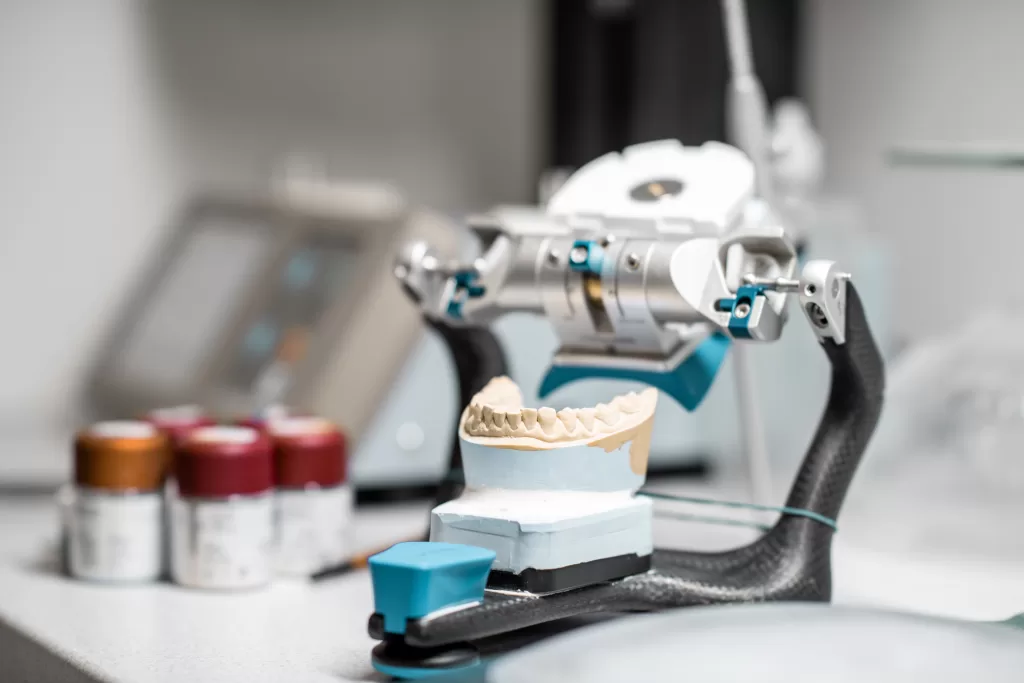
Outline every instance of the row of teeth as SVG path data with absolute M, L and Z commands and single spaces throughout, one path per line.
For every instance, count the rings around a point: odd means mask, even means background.
M 463 415 L 463 428 L 468 435 L 492 437 L 533 437 L 548 440 L 555 438 L 580 438 L 608 433 L 625 426 L 624 421 L 633 421 L 629 417 L 645 411 L 653 397 L 646 392 L 642 395 L 633 392 L 616 398 L 608 404 L 602 403 L 593 408 L 572 409 L 568 408 L 557 411 L 549 407 L 535 409 L 522 407 L 517 388 L 514 395 L 507 385 L 489 386 L 475 397 Z

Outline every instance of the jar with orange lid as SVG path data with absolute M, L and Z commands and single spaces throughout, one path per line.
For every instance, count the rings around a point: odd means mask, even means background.
M 67 502 L 67 568 L 72 576 L 87 580 L 109 582 L 149 581 L 159 579 L 165 568 L 165 516 L 162 490 L 170 456 L 170 448 L 166 437 L 151 424 L 135 421 L 100 422 L 77 434 L 74 445 L 74 484 Z

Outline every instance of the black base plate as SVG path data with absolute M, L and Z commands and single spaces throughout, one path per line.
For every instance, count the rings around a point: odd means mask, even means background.
M 651 555 L 639 556 L 635 554 L 630 554 L 596 560 L 571 566 L 545 570 L 529 568 L 518 574 L 505 571 L 491 570 L 487 582 L 487 587 L 493 589 L 516 590 L 539 594 L 557 592 L 605 582 L 647 572 L 651 566 Z
M 445 670 L 469 666 L 479 661 L 478 649 L 468 644 L 455 644 L 432 648 L 420 648 L 408 645 L 398 636 L 390 636 L 372 650 L 373 661 L 391 668 L 408 668 L 434 670 Z

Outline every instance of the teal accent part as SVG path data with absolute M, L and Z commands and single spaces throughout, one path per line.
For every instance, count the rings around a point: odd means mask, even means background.
M 742 318 L 735 316 L 735 310 L 737 306 L 744 303 L 752 308 L 757 297 L 763 295 L 765 287 L 761 285 L 742 285 L 737 291 L 735 298 L 728 300 L 720 300 L 719 305 L 722 310 L 729 310 L 731 314 L 728 324 L 729 333 L 736 339 L 751 339 L 749 328 L 750 314 Z
M 475 271 L 465 271 L 454 274 L 455 285 L 453 295 L 446 308 L 446 313 L 450 318 L 460 319 L 463 317 L 462 310 L 464 299 L 461 295 L 465 291 L 465 298 L 476 298 L 484 295 L 486 288 L 475 283 L 478 275 Z
M 313 282 L 316 272 L 316 258 L 315 253 L 308 249 L 297 253 L 291 258 L 286 267 L 284 273 L 284 279 L 288 287 L 292 289 L 304 289 L 309 287 Z
M 485 292 L 485 287 L 476 284 L 477 273 L 470 271 L 459 272 L 454 276 L 455 284 L 457 290 L 466 290 L 468 297 L 477 297 L 482 296 Z
M 1019 629 L 1024 630 L 1024 614 L 1018 614 L 1000 623 L 1004 625 Z
M 597 242 L 589 240 L 575 240 L 570 253 L 569 266 L 572 271 L 579 272 L 589 273 L 593 275 L 600 276 L 604 265 L 604 249 Z M 572 260 L 571 255 L 577 248 L 582 248 L 587 250 L 587 258 L 582 262 L 577 263 Z
M 574 381 L 591 378 L 639 381 L 656 388 L 673 398 L 688 411 L 694 411 L 703 400 L 724 360 L 731 340 L 722 333 L 715 333 L 701 344 L 694 352 L 673 371 L 661 372 L 602 367 L 580 366 L 552 366 L 545 375 L 539 390 L 539 397 L 543 398 L 559 388 Z
M 397 679 L 414 680 L 419 680 L 431 678 L 444 675 L 449 677 L 455 672 L 464 672 L 480 666 L 479 662 L 457 667 L 445 668 L 421 668 L 392 666 L 381 663 L 371 659 L 372 666 L 378 671 L 386 675 Z
M 473 546 L 430 542 L 407 542 L 398 544 L 368 559 L 374 595 L 375 611 L 383 616 L 385 632 L 400 634 L 405 632 L 406 620 L 420 618 L 439 609 L 482 600 L 489 571 L 496 555 L 493 551 Z
M 272 352 L 277 343 L 279 334 L 275 324 L 265 320 L 258 322 L 248 329 L 245 335 L 244 342 L 245 352 L 249 355 L 255 357 L 261 357 Z
M 448 304 L 446 308 L 446 315 L 451 318 L 458 319 L 462 319 L 462 301 L 452 299 Z

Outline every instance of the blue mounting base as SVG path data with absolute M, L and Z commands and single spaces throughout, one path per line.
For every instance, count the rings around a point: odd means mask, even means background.
M 690 356 L 671 372 L 659 372 L 588 366 L 552 366 L 543 379 L 539 391 L 539 397 L 543 398 L 559 388 L 574 381 L 593 378 L 639 381 L 656 388 L 673 398 L 688 411 L 694 411 L 703 400 L 725 358 L 730 342 L 728 337 L 720 333 L 715 333 L 701 344 Z
M 454 672 L 465 672 L 479 667 L 480 663 L 475 663 L 453 668 L 423 668 L 398 666 L 386 664 L 379 662 L 374 658 L 371 662 L 375 670 L 396 679 L 413 680 L 419 680 L 433 678 L 440 676 L 452 677 Z

